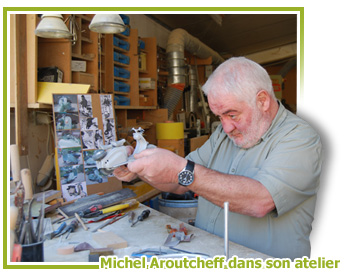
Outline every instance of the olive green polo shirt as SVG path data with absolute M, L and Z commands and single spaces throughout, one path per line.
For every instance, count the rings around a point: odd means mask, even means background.
M 203 146 L 189 154 L 187 158 L 201 165 L 223 173 L 246 176 L 255 179 L 264 185 L 270 193 L 275 203 L 276 209 L 262 218 L 258 218 L 235 213 L 229 211 L 229 240 L 258 251 L 276 257 L 293 259 L 297 257 L 310 256 L 310 245 L 309 236 L 311 231 L 316 199 L 316 194 L 318 190 L 322 159 L 321 160 L 322 149 L 320 137 L 306 122 L 290 112 L 280 105 L 278 112 L 267 132 L 263 135 L 261 142 L 249 149 L 243 149 L 236 146 L 224 132 L 221 124 Z M 223 209 L 199 196 L 198 209 L 196 220 L 196 226 L 219 236 L 224 236 L 224 214 Z

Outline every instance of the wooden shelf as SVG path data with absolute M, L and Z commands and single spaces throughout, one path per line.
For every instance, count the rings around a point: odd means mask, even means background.
M 87 61 L 93 61 L 94 59 L 94 57 L 86 56 L 88 55 L 83 55 L 75 53 L 72 53 L 72 58 L 75 58 Z
M 129 81 L 130 79 L 118 77 L 112 77 L 116 80 L 125 81 Z
M 125 96 L 129 96 L 129 93 L 127 92 L 114 91 L 113 93 L 119 95 Z
M 114 36 L 115 36 L 122 39 L 127 39 L 130 37 L 122 34 L 114 34 Z
M 122 48 L 115 46 L 112 47 L 116 50 L 116 51 L 124 53 L 128 53 L 128 50 L 126 50 Z
M 127 67 L 128 69 L 129 65 L 127 64 L 125 64 L 120 62 L 114 61 L 114 65 L 123 67 Z

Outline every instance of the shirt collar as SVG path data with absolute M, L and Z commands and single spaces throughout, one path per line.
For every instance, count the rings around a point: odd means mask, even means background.
M 277 101 L 279 105 L 278 111 L 271 124 L 269 128 L 264 134 L 261 138 L 261 141 L 263 141 L 271 136 L 272 134 L 276 129 L 285 119 L 287 115 L 287 113 L 286 109 L 283 105 L 283 104 L 278 101 Z

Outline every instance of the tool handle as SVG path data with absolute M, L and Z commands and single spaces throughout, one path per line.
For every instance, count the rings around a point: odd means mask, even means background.
M 75 232 L 73 231 L 77 228 L 78 224 L 78 221 L 77 220 L 73 220 L 69 225 L 67 229 L 69 232 Z
M 10 146 L 10 150 L 11 160 L 10 158 L 12 173 L 12 177 L 14 182 L 16 182 L 20 180 L 21 179 L 21 175 L 20 170 L 21 170 L 20 165 L 20 161 L 19 150 L 18 145 L 14 144 L 13 144 L 11 145 Z
M 132 199 L 127 202 L 126 203 L 117 205 L 103 209 L 102 212 L 104 214 L 115 211 L 120 210 L 122 210 L 135 205 L 137 202 L 137 200 L 136 199 Z
M 88 226 L 87 228 L 84 222 L 80 217 L 78 213 L 75 213 L 75 216 L 78 221 L 82 226 L 84 230 L 88 230 Z
M 57 234 L 61 233 L 62 231 L 66 226 L 67 225 L 66 222 L 63 222 L 57 229 L 54 233 Z
M 145 210 L 141 213 L 142 214 L 138 216 L 138 220 L 141 221 L 142 221 L 148 217 L 150 213 L 150 210 Z
M 22 182 L 24 186 L 25 194 L 25 200 L 31 200 L 33 196 L 32 182 L 32 178 L 30 169 L 26 168 L 21 170 L 21 176 Z

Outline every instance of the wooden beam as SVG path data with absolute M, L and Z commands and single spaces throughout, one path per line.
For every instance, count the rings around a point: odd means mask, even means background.
M 28 103 L 27 80 L 27 54 L 26 19 L 26 14 L 16 14 L 15 24 L 15 29 L 16 37 L 15 41 L 16 59 L 16 77 L 15 100 L 15 117 L 16 139 L 16 143 L 19 148 L 19 154 L 23 156 L 24 155 L 28 155 L 28 109 L 27 107 Z

